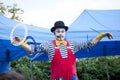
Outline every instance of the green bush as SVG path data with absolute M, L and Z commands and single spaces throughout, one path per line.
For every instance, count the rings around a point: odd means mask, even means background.
M 77 72 L 79 80 L 108 80 L 109 77 L 109 80 L 120 80 L 120 57 L 116 56 L 110 57 L 110 56 L 108 57 L 103 57 L 91 58 L 87 58 L 77 59 Z M 32 62 L 32 70 L 30 67 L 30 61 L 28 57 L 24 57 L 22 58 L 11 62 L 11 66 L 12 70 L 18 71 L 25 75 L 27 78 L 29 80 L 32 78 L 34 79 L 32 80 L 49 80 L 50 78 L 50 69 L 49 62 L 47 61 L 36 61 Z

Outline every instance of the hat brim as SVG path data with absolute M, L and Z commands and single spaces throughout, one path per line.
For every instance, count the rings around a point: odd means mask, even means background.
M 52 32 L 56 31 L 54 30 L 58 28 L 63 28 L 67 31 L 68 30 L 68 26 L 55 26 L 51 28 L 51 32 Z

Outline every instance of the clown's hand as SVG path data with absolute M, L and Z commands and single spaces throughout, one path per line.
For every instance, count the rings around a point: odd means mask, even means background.
M 12 44 L 15 44 L 15 45 L 20 45 L 20 46 L 25 47 L 27 43 L 26 41 L 23 41 L 24 40 L 18 37 L 18 36 L 16 36 L 13 38 Z M 23 42 L 22 41 L 23 41 Z
M 32 52 L 31 46 L 28 45 L 26 41 L 24 41 L 19 45 L 22 47 L 27 50 L 27 51 Z M 13 39 L 12 44 L 18 44 L 24 39 L 19 38 L 21 37 L 15 36 Z
M 113 39 L 112 33 L 111 35 L 109 32 L 105 32 L 107 33 L 102 33 L 98 34 L 96 38 L 92 39 L 91 43 L 96 44 L 103 38 L 106 37 L 108 37 L 108 39 Z
M 96 38 L 98 41 L 102 39 L 102 38 L 107 36 L 109 40 L 110 39 L 114 39 L 113 38 L 112 34 L 111 34 L 108 32 L 104 33 L 100 33 Z
M 16 35 L 13 39 L 12 44 L 16 44 L 20 43 L 22 39 L 17 36 Z
M 109 37 L 107 38 L 109 39 L 113 39 L 113 37 L 111 33 L 107 32 L 102 35 Z

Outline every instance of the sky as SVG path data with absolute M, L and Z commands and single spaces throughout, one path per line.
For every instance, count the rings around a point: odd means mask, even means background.
M 15 3 L 17 4 L 19 8 L 20 8 L 25 11 L 24 12 L 21 16 L 21 17 L 26 25 L 27 24 L 28 24 L 40 27 L 49 28 L 53 27 L 55 22 L 61 20 L 65 22 L 65 25 L 69 26 L 70 25 L 76 20 L 79 15 L 80 17 L 80 14 L 86 9 L 97 10 L 101 9 L 99 10 L 115 9 L 120 9 L 120 0 L 2 0 L 0 1 L 4 3 L 4 5 L 11 5 Z

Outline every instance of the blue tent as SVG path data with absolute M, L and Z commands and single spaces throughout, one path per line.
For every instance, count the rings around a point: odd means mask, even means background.
M 0 52 L 0 73 L 5 72 L 3 71 L 8 71 L 9 69 L 9 62 L 20 58 L 24 56 L 28 56 L 28 54 L 24 49 L 19 46 L 13 46 L 10 41 L 10 36 L 11 32 L 15 25 L 16 26 L 18 24 L 23 24 L 23 23 L 18 22 L 14 20 L 12 20 L 2 15 L 0 15 L 0 49 L 1 47 Z M 42 41 L 44 42 L 45 40 L 49 40 L 55 37 L 51 35 L 53 33 L 50 33 L 49 29 L 35 26 L 32 26 L 24 24 L 24 25 L 28 28 L 28 32 L 27 36 L 33 36 L 36 41 L 36 42 L 41 43 Z M 24 29 L 18 26 L 17 31 L 15 35 L 16 35 L 20 36 L 25 34 L 25 33 Z
M 114 40 L 120 40 L 120 21 L 119 23 L 120 19 L 120 10 L 84 10 L 73 23 L 69 26 L 69 29 L 68 34 L 70 35 L 67 35 L 67 39 L 80 40 L 78 41 L 83 40 L 87 40 L 87 36 L 90 39 L 94 37 L 99 33 L 97 32 L 111 32 L 114 37 L 113 41 Z M 71 35 L 75 35 L 73 36 L 71 38 Z M 105 39 L 103 40 L 107 40 L 109 39 Z
M 84 10 L 76 20 L 69 26 L 69 30 L 68 30 L 66 39 L 68 40 L 85 41 L 89 40 L 93 38 L 101 32 L 108 32 L 113 33 L 111 34 L 115 37 L 114 38 L 113 40 L 108 40 L 108 38 L 106 38 L 102 39 L 102 41 L 94 47 L 90 49 L 80 50 L 82 51 L 80 51 L 75 54 L 77 58 L 80 58 L 93 57 L 109 55 L 109 56 L 120 55 L 120 46 L 119 48 L 120 44 L 120 21 L 119 23 L 120 19 L 120 10 Z M 46 54 L 38 54 L 32 58 L 30 59 L 34 61 L 44 60 L 48 60 L 46 56 Z M 107 51 L 107 55 L 106 53 L 104 49 L 108 50 Z M 98 51 L 99 49 L 99 53 Z
M 103 56 L 108 55 L 120 55 L 120 22 L 119 24 L 120 18 L 120 10 L 84 10 L 82 14 L 69 26 L 69 28 L 66 39 L 69 40 L 87 41 L 88 40 L 95 37 L 98 33 L 99 32 L 110 32 L 113 34 L 114 38 L 112 41 L 110 41 L 106 38 L 104 39 L 98 44 L 94 47 L 90 49 L 83 50 L 76 53 L 76 57 L 78 58 L 91 57 Z M 5 17 L 5 16 L 0 15 L 0 53 L 0 68 L 2 71 L 0 70 L 0 73 L 8 70 L 9 66 L 9 62 L 20 58 L 24 56 L 28 56 L 28 53 L 23 49 L 19 46 L 16 47 L 16 46 L 11 45 L 10 39 L 10 35 L 11 31 L 15 25 L 21 23 L 16 21 L 15 21 Z M 54 39 L 54 37 L 50 30 L 45 28 L 34 26 L 24 24 L 28 29 L 28 36 L 32 36 L 39 45 L 42 42 Z M 46 54 L 42 53 L 43 54 L 38 54 L 31 58 L 32 61 L 39 60 L 48 60 L 48 58 Z M 20 28 L 17 28 L 20 30 L 15 34 L 18 35 L 24 35 L 24 30 Z M 98 54 L 97 50 L 101 50 L 100 51 Z M 6 65 L 8 67 L 3 67 Z M 31 42 L 30 40 L 29 42 Z

